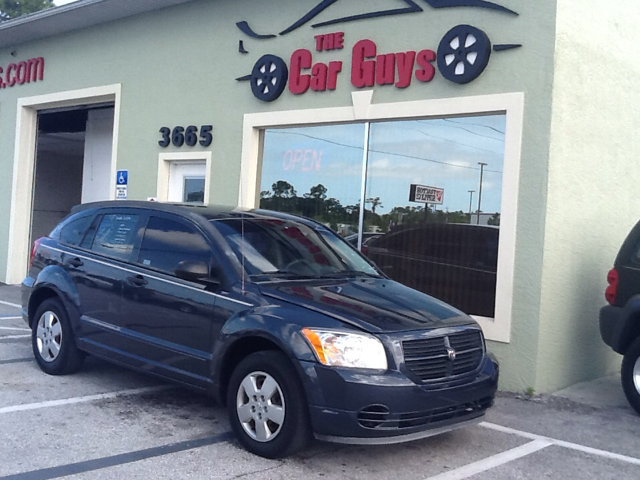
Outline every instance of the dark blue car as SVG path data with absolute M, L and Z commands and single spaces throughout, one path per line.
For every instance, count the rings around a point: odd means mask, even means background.
M 23 284 L 23 317 L 32 329 L 33 351 L 41 370 L 52 375 L 68 374 L 80 368 L 86 353 L 205 391 L 227 406 L 233 430 L 247 450 L 268 458 L 283 457 L 301 449 L 312 438 L 343 443 L 376 444 L 414 440 L 478 422 L 492 404 L 498 381 L 498 366 L 487 354 L 481 329 L 470 317 L 446 304 L 389 279 L 344 240 L 318 222 L 281 213 L 167 205 L 139 202 L 106 202 L 79 206 L 46 238 L 38 239 L 33 246 L 30 272 Z

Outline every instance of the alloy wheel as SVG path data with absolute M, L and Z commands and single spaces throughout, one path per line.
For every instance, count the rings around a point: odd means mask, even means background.
M 37 348 L 40 355 L 43 360 L 50 363 L 56 360 L 59 356 L 62 343 L 62 329 L 60 320 L 54 312 L 50 311 L 45 311 L 38 320 L 36 334 Z
M 262 443 L 269 442 L 280 434 L 285 418 L 285 405 L 284 396 L 280 386 L 272 376 L 263 372 L 252 372 L 245 377 L 238 388 L 236 406 L 237 415 L 244 430 L 252 439 Z

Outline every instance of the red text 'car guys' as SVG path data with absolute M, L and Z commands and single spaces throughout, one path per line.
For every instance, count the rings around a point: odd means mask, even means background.
M 393 53 L 379 53 L 377 46 L 372 40 L 362 39 L 355 44 L 352 51 L 351 66 L 351 84 L 357 88 L 372 87 L 376 85 L 394 85 L 398 88 L 406 88 L 410 86 L 414 77 L 421 82 L 430 82 L 435 77 L 436 69 L 433 63 L 437 58 L 435 50 L 425 49 L 418 52 L 412 51 Z M 291 55 L 289 90 L 298 95 L 306 93 L 309 89 L 320 92 L 328 90 L 336 90 L 339 76 L 343 70 L 343 61 L 319 62 L 314 63 L 312 51 L 305 49 L 298 49 Z M 316 36 L 316 49 L 319 52 L 344 49 L 344 31 L 330 34 Z

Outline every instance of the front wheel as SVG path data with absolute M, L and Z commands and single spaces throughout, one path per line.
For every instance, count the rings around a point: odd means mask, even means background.
M 227 405 L 230 423 L 241 444 L 249 451 L 257 455 L 268 458 L 284 458 L 304 448 L 311 436 L 311 430 L 308 415 L 308 405 L 297 373 L 289 361 L 282 353 L 271 351 L 254 353 L 238 364 L 231 377 L 227 394 Z
M 35 358 L 40 368 L 46 373 L 52 375 L 61 375 L 73 373 L 81 368 L 85 355 L 77 349 L 73 333 L 66 309 L 59 300 L 53 298 L 44 301 L 36 310 L 32 326 L 32 347 Z
M 621 377 L 623 389 L 628 401 L 633 408 L 640 414 L 640 338 L 637 338 L 631 345 L 625 354 L 623 359 L 621 371 Z

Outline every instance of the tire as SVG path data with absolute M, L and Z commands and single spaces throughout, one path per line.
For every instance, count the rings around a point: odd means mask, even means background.
M 79 370 L 83 363 L 85 354 L 77 349 L 68 314 L 59 299 L 47 299 L 37 309 L 32 322 L 32 345 L 34 356 L 41 370 L 50 375 L 64 375 L 73 373 Z
M 637 413 L 640 414 L 640 338 L 637 338 L 630 346 L 626 352 L 623 359 L 621 371 L 621 379 L 623 389 L 628 401 Z
M 311 430 L 307 403 L 298 374 L 287 358 L 281 352 L 265 351 L 252 354 L 240 362 L 230 378 L 227 396 L 227 406 L 230 423 L 234 432 L 242 446 L 250 452 L 265 458 L 283 458 L 303 449 L 311 438 Z

